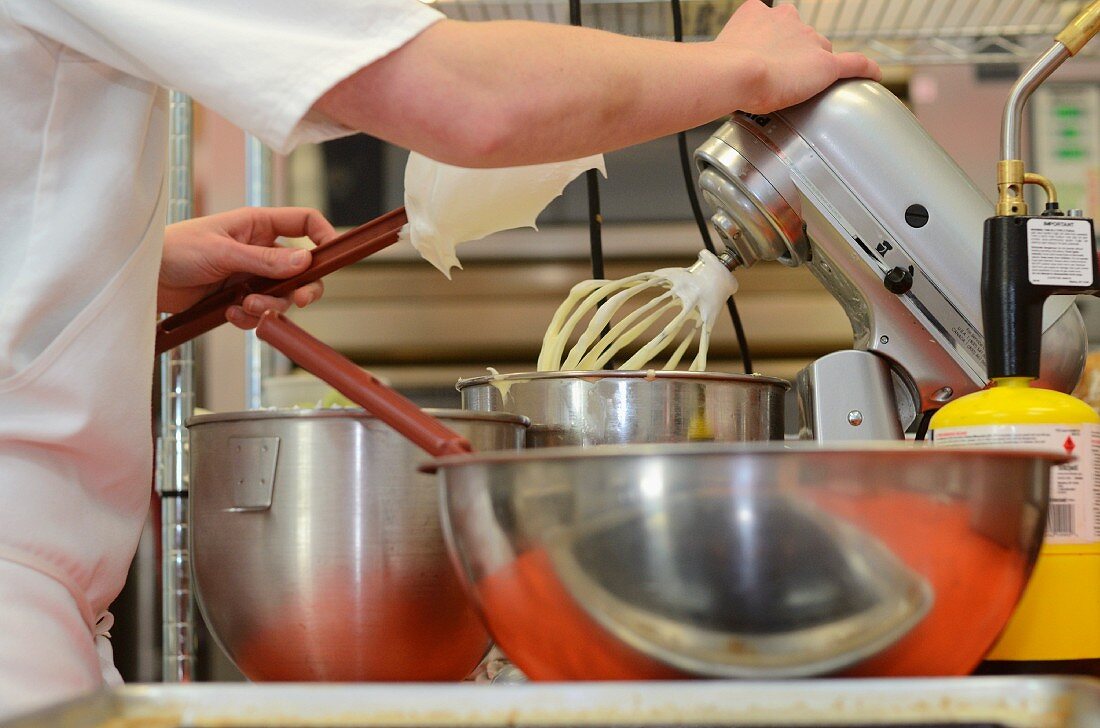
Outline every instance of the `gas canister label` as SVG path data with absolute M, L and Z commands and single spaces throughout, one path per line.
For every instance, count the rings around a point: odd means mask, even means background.
M 1093 236 L 1089 220 L 1060 218 L 1036 218 L 1027 220 L 1028 271 L 1029 283 L 1037 285 L 1089 286 L 1093 285 L 1092 274 Z
M 1073 460 L 1066 464 L 1052 467 L 1050 498 L 1045 542 L 1051 544 L 1100 544 L 1100 427 L 1089 424 L 1077 425 L 999 425 L 935 429 L 931 434 L 934 445 L 938 447 L 960 447 L 1034 449 L 1046 450 L 1072 456 Z

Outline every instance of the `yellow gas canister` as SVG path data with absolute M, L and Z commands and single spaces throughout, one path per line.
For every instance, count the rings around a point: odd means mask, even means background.
M 1100 414 L 1076 397 L 1030 385 L 1028 377 L 995 378 L 991 387 L 946 405 L 933 416 L 928 430 L 936 447 L 1019 447 L 1056 449 L 1074 457 L 1072 462 L 1053 468 L 1046 536 L 1036 565 L 1023 597 L 1005 630 L 987 656 L 980 671 L 993 673 L 1068 672 L 1100 675 L 1100 469 Z

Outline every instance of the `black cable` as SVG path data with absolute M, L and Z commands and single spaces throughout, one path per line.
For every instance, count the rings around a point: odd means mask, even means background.
M 598 170 L 591 169 L 586 172 L 586 180 L 588 203 L 588 214 L 592 276 L 595 280 L 605 278 L 602 244 L 602 216 L 600 206 Z M 580 27 L 582 24 L 580 0 L 569 0 L 569 16 L 571 25 Z
M 686 131 L 677 133 L 680 160 L 685 183 L 693 215 L 705 248 L 713 254 L 717 254 L 709 233 L 708 227 L 699 202 L 695 187 L 695 179 L 688 152 Z M 737 340 L 744 371 L 748 375 L 753 372 L 752 361 L 742 322 L 733 297 L 731 295 L 726 302 Z M 682 16 L 680 0 L 671 0 L 674 42 L 683 42 Z
M 589 232 L 590 242 L 590 254 L 593 279 L 605 279 L 603 251 L 602 246 L 602 219 L 599 189 L 599 172 L 595 169 L 589 169 L 586 173 L 586 181 L 588 201 Z
M 933 409 L 923 412 L 915 434 L 915 441 L 924 441 L 929 428 L 930 421 L 938 409 Z

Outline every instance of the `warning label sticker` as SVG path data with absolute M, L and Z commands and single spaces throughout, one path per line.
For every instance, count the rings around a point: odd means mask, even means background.
M 1075 425 L 1001 425 L 943 428 L 931 432 L 936 447 L 1030 448 L 1050 451 L 1072 457 L 1071 462 L 1051 468 L 1050 499 L 1045 542 L 1049 544 L 1100 544 L 1100 426 L 1089 424 Z
M 1035 218 L 1027 221 L 1028 257 L 1028 270 L 1029 282 L 1036 285 L 1092 286 L 1092 260 L 1094 246 L 1090 221 L 1082 219 L 1052 218 Z

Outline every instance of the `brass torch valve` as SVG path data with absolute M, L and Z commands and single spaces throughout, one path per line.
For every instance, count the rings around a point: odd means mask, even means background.
M 1039 174 L 1024 171 L 1024 162 L 1019 159 L 1006 159 L 998 162 L 997 170 L 998 196 L 996 211 L 997 216 L 1023 216 L 1028 214 L 1028 206 L 1023 194 L 1025 184 L 1033 184 L 1043 188 L 1047 197 L 1046 210 L 1048 214 L 1058 210 L 1057 191 L 1051 180 Z

